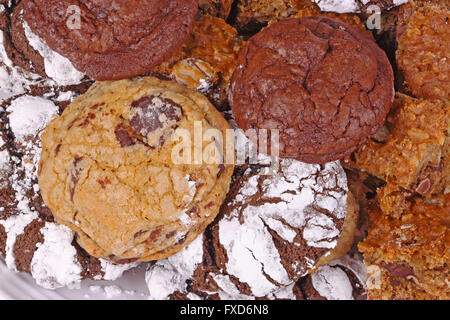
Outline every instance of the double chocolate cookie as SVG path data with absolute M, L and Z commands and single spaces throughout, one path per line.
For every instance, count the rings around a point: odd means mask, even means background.
M 116 0 L 112 1 L 24 0 L 23 4 L 26 21 L 34 33 L 43 38 L 48 46 L 71 61 L 76 69 L 96 80 L 106 80 L 121 79 L 139 75 L 148 71 L 168 57 L 182 44 L 189 34 L 193 25 L 198 8 L 198 2 L 193 0 Z
M 349 236 L 353 242 L 351 226 L 356 218 L 355 209 L 348 194 L 346 175 L 337 161 L 323 166 L 306 164 L 295 160 L 281 160 L 279 172 L 267 177 L 263 166 L 245 166 L 237 167 L 230 191 L 215 222 L 209 226 L 201 237 L 177 254 L 150 266 L 146 276 L 151 298 L 158 299 L 202 298 L 213 299 L 229 299 L 280 298 L 290 290 L 300 278 L 311 272 L 321 263 L 326 263 L 323 258 L 334 259 L 337 252 Z
M 240 128 L 244 130 L 253 129 L 278 130 L 280 156 L 311 163 L 322 163 L 340 159 L 356 150 L 360 146 L 383 125 L 394 98 L 394 82 L 392 68 L 384 52 L 373 41 L 357 30 L 344 23 L 325 17 L 291 18 L 273 24 L 250 39 L 241 51 L 238 61 L 238 67 L 233 75 L 229 98 L 233 113 Z

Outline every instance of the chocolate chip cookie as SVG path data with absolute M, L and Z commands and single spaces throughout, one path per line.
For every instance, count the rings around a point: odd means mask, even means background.
M 219 156 L 225 156 L 223 145 L 214 135 L 207 140 L 206 135 L 213 130 L 224 136 L 229 124 L 204 96 L 179 84 L 150 77 L 110 82 L 96 82 L 87 93 L 76 100 L 65 110 L 61 117 L 53 120 L 42 135 L 43 150 L 38 174 L 41 192 L 45 202 L 58 222 L 68 226 L 77 233 L 77 241 L 89 254 L 118 262 L 157 260 L 168 257 L 181 249 L 197 237 L 216 216 L 228 190 L 234 164 L 224 164 Z M 202 131 L 203 144 L 197 144 L 193 139 L 198 132 L 198 125 Z M 189 146 L 182 149 L 180 139 Z M 202 157 L 197 159 L 198 151 Z

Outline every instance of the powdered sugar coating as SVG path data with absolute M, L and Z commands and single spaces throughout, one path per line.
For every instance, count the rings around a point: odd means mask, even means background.
M 290 285 L 300 277 L 305 275 L 316 262 L 317 257 L 309 256 L 311 250 L 305 250 L 305 256 L 296 256 L 290 270 L 287 270 L 285 258 L 279 255 L 287 248 L 304 247 L 332 249 L 336 246 L 341 230 L 339 225 L 346 216 L 347 182 L 345 174 L 339 163 L 328 163 L 323 166 L 306 164 L 292 159 L 281 159 L 280 164 L 281 172 L 272 176 L 265 176 L 247 171 L 250 176 L 241 187 L 233 202 L 228 204 L 234 208 L 227 216 L 218 223 L 219 242 L 227 254 L 226 272 L 234 276 L 241 282 L 250 286 L 253 295 L 260 297 L 268 295 L 281 287 Z M 286 242 L 281 246 L 274 237 L 274 233 Z
M 319 6 L 321 10 L 326 12 L 349 13 L 356 13 L 360 12 L 363 7 L 373 4 L 381 9 L 387 9 L 407 3 L 410 0 L 392 0 L 391 4 L 387 1 L 387 3 L 368 0 L 313 0 Z
M 145 278 L 150 294 L 150 299 L 159 300 L 164 300 L 169 299 L 172 294 L 176 292 L 184 292 L 186 289 L 186 281 L 192 277 L 195 271 L 195 270 L 202 261 L 203 243 L 203 235 L 201 235 L 189 245 L 176 254 L 166 259 L 158 261 L 153 265 L 149 266 Z
M 347 184 L 346 175 L 338 162 L 326 164 L 322 166 L 306 164 L 295 160 L 285 159 L 280 161 L 280 171 L 272 176 L 263 175 L 264 167 L 249 167 L 236 175 L 232 190 L 222 208 L 222 212 L 204 235 L 203 248 L 185 247 L 186 253 L 190 254 L 181 261 L 182 255 L 159 262 L 149 268 L 146 278 L 152 297 L 156 299 L 169 299 L 174 294 L 180 294 L 186 297 L 190 293 L 202 296 L 231 300 L 253 299 L 257 297 L 273 299 L 296 299 L 293 291 L 294 285 L 299 278 L 304 276 L 316 266 L 318 259 L 337 244 L 346 214 Z M 201 281 L 200 285 L 192 287 L 187 284 Z
M 353 288 L 347 275 L 342 269 L 329 266 L 321 266 L 316 272 L 311 275 L 313 285 L 320 295 L 328 300 L 353 300 Z
M 10 112 L 9 116 L 10 126 L 15 138 L 22 142 L 24 141 L 26 137 L 34 137 L 38 132 L 42 132 L 51 120 L 58 112 L 58 108 L 52 101 L 39 97 L 24 95 L 12 101 L 6 112 Z
M 51 100 L 29 95 L 23 95 L 10 101 L 6 109 L 7 126 L 12 134 L 15 147 L 20 156 L 10 155 L 8 150 L 1 151 L 5 161 L 9 159 L 8 164 L 3 163 L 1 175 L 1 182 L 14 191 L 14 210 L 9 209 L 10 216 L 0 221 L 6 233 L 5 262 L 10 269 L 17 270 L 14 250 L 18 237 L 23 235 L 27 227 L 35 221 L 42 224 L 43 218 L 38 210 L 34 207 L 36 199 L 45 207 L 39 195 L 39 187 L 37 183 L 37 172 L 41 150 L 40 137 L 42 132 L 53 117 L 57 116 L 59 109 Z M 74 238 L 74 233 L 69 229 L 55 223 L 46 221 L 39 230 L 44 240 L 36 244 L 36 250 L 31 254 L 30 272 L 38 285 L 48 289 L 53 289 L 75 285 L 83 279 L 83 271 L 76 248 L 72 245 Z M 135 266 L 135 264 L 115 265 L 106 261 L 101 263 L 101 274 L 99 279 L 114 280 L 121 276 L 123 272 Z
M 23 25 L 26 36 L 30 45 L 36 50 L 37 50 L 44 59 L 45 71 L 48 77 L 52 79 L 60 85 L 74 85 L 79 84 L 85 75 L 74 68 L 71 62 L 66 58 L 57 53 L 48 47 L 46 43 L 40 38 L 34 34 L 26 22 L 24 22 Z
M 82 269 L 80 264 L 77 259 L 77 253 L 75 249 L 72 245 L 74 234 L 70 229 L 64 226 L 53 223 L 46 223 L 44 227 L 40 230 L 44 237 L 44 242 L 37 245 L 37 249 L 34 254 L 31 264 L 31 273 L 37 284 L 47 289 L 55 289 L 72 285 L 80 281 Z
M 320 8 L 323 11 L 328 12 L 347 13 L 354 12 L 358 12 L 359 10 L 359 4 L 358 0 L 314 0 Z

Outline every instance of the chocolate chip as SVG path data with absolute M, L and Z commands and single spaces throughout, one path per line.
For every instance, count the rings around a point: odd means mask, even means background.
M 158 227 L 150 233 L 150 235 L 145 242 L 145 243 L 149 245 L 153 243 L 157 240 L 160 235 L 162 231 L 162 227 Z
M 382 262 L 381 265 L 386 270 L 393 275 L 404 279 L 407 279 L 408 276 L 410 276 L 414 275 L 414 271 L 411 267 L 407 267 L 400 264 L 394 263 L 388 263 Z
M 173 127 L 175 123 L 181 120 L 182 109 L 180 105 L 169 99 L 156 96 L 149 96 L 140 99 L 132 103 L 132 109 L 135 113 L 130 122 L 131 127 L 139 134 L 145 137 L 150 133 L 166 127 Z
M 57 156 L 59 154 L 61 146 L 63 145 L 60 144 L 59 143 L 55 149 L 55 156 Z
M 138 141 L 133 135 L 133 134 L 129 128 L 122 124 L 120 124 L 116 126 L 115 131 L 115 135 L 117 140 L 123 148 L 135 145 Z
M 218 177 L 219 179 L 225 170 L 225 168 L 224 164 L 220 164 L 219 167 L 219 171 L 217 175 L 217 179 Z
M 102 189 L 105 189 L 106 187 L 106 185 L 111 184 L 111 182 L 109 178 L 107 177 L 106 177 L 102 180 L 100 179 L 96 181 L 101 185 Z
M 73 162 L 72 166 L 73 170 L 71 170 L 70 175 L 70 177 L 72 184 L 70 188 L 70 192 L 71 200 L 73 201 L 75 190 L 77 185 L 79 181 L 79 176 L 83 169 L 84 168 L 79 167 L 79 164 L 83 158 L 84 157 L 76 157 Z

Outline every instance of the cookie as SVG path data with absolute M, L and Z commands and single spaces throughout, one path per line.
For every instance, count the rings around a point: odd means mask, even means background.
M 237 0 L 236 3 L 236 15 L 233 20 L 233 23 L 244 36 L 252 35 L 258 32 L 272 20 L 277 20 L 286 18 L 298 12 L 298 10 L 308 8 L 312 9 L 317 7 L 312 0 Z
M 345 173 L 338 163 L 330 163 L 322 167 L 285 159 L 281 160 L 280 171 L 274 176 L 264 176 L 264 167 L 244 165 L 236 169 L 230 191 L 215 222 L 207 228 L 204 234 L 178 254 L 150 266 L 146 277 L 150 292 L 151 298 L 160 299 L 174 298 L 187 295 L 189 299 L 196 296 L 206 299 L 239 299 L 272 298 L 278 297 L 292 289 L 298 279 L 313 271 L 323 256 L 331 255 L 332 250 L 341 246 L 341 239 L 346 237 L 345 225 L 351 225 L 354 218 L 352 213 L 348 214 L 347 198 L 347 185 Z
M 223 19 L 227 19 L 228 15 L 229 15 L 232 8 L 233 0 L 199 0 L 199 7 L 202 13 L 211 15 L 219 17 Z
M 197 0 L 171 0 L 157 1 L 153 0 L 137 1 L 61 1 L 23 0 L 25 18 L 32 31 L 44 40 L 49 47 L 71 61 L 76 69 L 96 80 L 110 80 L 127 78 L 145 73 L 168 57 L 182 44 L 187 37 L 193 25 L 198 8 Z
M 75 234 L 68 228 L 55 223 L 49 208 L 45 206 L 40 194 L 37 178 L 37 169 L 41 151 L 40 135 L 51 118 L 59 113 L 60 109 L 52 100 L 25 94 L 1 103 L 5 110 L 1 112 L 0 142 L 0 253 L 4 257 L 6 265 L 12 270 L 27 272 L 35 279 L 37 284 L 45 288 L 50 289 L 77 285 L 82 279 L 113 280 L 121 276 L 124 271 L 135 266 L 131 264 L 116 266 L 108 261 L 91 257 L 74 242 Z
M 83 75 L 80 76 L 78 72 L 69 61 L 47 47 L 36 35 L 32 33 L 23 18 L 23 11 L 22 2 L 10 2 L 0 5 L 0 29 L 0 98 L 5 99 L 19 96 L 23 94 L 29 94 L 35 96 L 43 96 L 52 100 L 60 107 L 64 107 L 77 96 L 85 92 L 93 82 Z
M 396 61 L 407 88 L 407 92 L 411 92 L 416 98 L 443 99 L 450 99 L 450 67 L 448 59 L 448 53 L 450 50 L 450 31 L 448 27 L 448 22 L 450 18 L 450 7 L 448 2 L 422 2 L 418 1 L 401 7 L 399 11 L 396 38 L 397 38 L 398 46 L 396 53 Z
M 450 140 L 450 103 L 444 100 L 433 99 L 417 99 L 398 93 L 392 109 L 387 118 L 386 125 L 371 139 L 361 148 L 345 159 L 345 165 L 364 171 L 386 181 L 397 185 L 412 192 L 428 197 L 432 195 L 445 193 L 448 186 L 450 167 L 448 160 L 448 144 Z
M 348 254 L 334 261 L 327 265 L 320 266 L 314 273 L 302 279 L 296 284 L 303 293 L 306 300 L 367 300 L 366 283 L 366 269 L 361 256 L 357 254 Z
M 208 15 L 204 15 L 197 20 L 189 37 L 181 47 L 174 54 L 159 65 L 151 70 L 156 73 L 166 75 L 170 78 L 181 83 L 206 95 L 213 104 L 221 111 L 229 109 L 227 98 L 232 75 L 237 65 L 237 56 L 244 42 L 239 37 L 236 30 L 222 19 Z
M 228 190 L 234 165 L 222 163 L 228 156 L 225 152 L 225 144 L 212 136 L 214 140 L 206 138 L 208 132 L 214 130 L 225 137 L 225 131 L 230 125 L 204 96 L 179 84 L 150 77 L 111 82 L 98 82 L 66 109 L 60 118 L 54 120 L 46 129 L 42 137 L 43 148 L 39 173 L 39 183 L 43 198 L 58 222 L 68 226 L 77 233 L 77 241 L 89 254 L 117 262 L 128 261 L 145 261 L 165 258 L 177 252 L 197 237 L 216 216 Z M 198 132 L 198 125 L 205 134 L 203 145 L 191 140 Z M 180 137 L 184 141 L 188 139 L 189 147 L 181 148 Z M 198 149 L 203 157 L 198 159 Z
M 367 10 L 371 10 L 375 6 L 381 11 L 388 10 L 394 7 L 399 6 L 408 2 L 410 0 L 314 0 L 323 12 L 329 12 L 345 13 L 358 12 L 367 12 Z
M 360 146 L 383 125 L 394 98 L 394 84 L 392 68 L 384 52 L 371 40 L 355 29 L 339 21 L 325 17 L 297 18 L 286 19 L 271 25 L 250 39 L 241 51 L 238 60 L 238 67 L 233 75 L 229 97 L 229 101 L 239 127 L 244 130 L 253 129 L 279 130 L 279 156 L 291 158 L 310 163 L 324 163 L 342 158 L 350 154 Z

